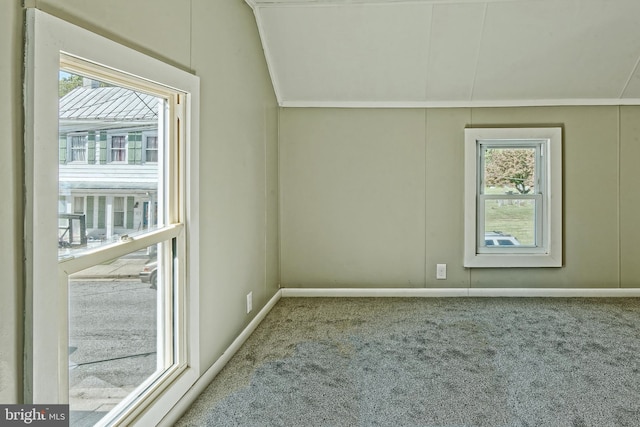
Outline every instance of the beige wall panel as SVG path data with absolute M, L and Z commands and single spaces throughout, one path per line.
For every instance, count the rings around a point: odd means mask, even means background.
M 639 165 L 640 155 L 640 106 L 621 107 L 620 126 L 621 130 L 620 135 L 621 142 L 620 147 L 620 237 L 621 253 L 620 257 L 621 269 L 621 287 L 640 287 L 640 169 Z
M 426 287 L 469 287 L 469 270 L 462 267 L 462 260 L 464 236 L 464 200 L 462 192 L 464 188 L 464 126 L 470 122 L 470 109 L 435 109 L 426 111 L 427 133 L 426 154 Z M 447 264 L 447 280 L 436 280 L 436 266 L 439 262 Z
M 279 241 L 280 237 L 279 196 L 279 123 L 279 108 L 277 108 L 274 93 L 273 104 L 264 108 L 264 120 L 266 133 L 263 137 L 265 142 L 266 186 L 266 210 L 265 214 L 266 236 L 266 273 L 265 294 L 260 304 L 265 303 L 280 289 L 280 248 Z
M 190 68 L 190 54 L 191 0 L 83 0 L 35 0 L 37 7 L 46 12 L 93 31 L 132 48 L 183 68 Z
M 564 194 L 564 267 L 543 269 L 474 269 L 471 274 L 471 286 L 479 287 L 619 287 L 618 182 L 618 107 L 542 107 L 538 108 L 516 108 L 472 109 L 473 125 L 545 125 L 564 124 L 563 154 Z
M 0 352 L 0 402 L 6 404 L 22 402 L 22 340 L 23 332 L 22 255 L 23 218 L 22 207 L 23 196 L 22 141 L 23 128 L 22 117 L 22 86 L 21 79 L 23 42 L 22 38 L 23 24 L 22 11 L 19 1 L 12 0 L 3 2 L 0 18 L 0 85 L 0 91 L 3 95 L 0 99 L 0 144 L 3 154 L 0 158 L 0 201 L 0 216 L 3 225 L 0 243 L 0 270 L 2 274 L 2 281 L 0 285 Z
M 193 1 L 192 66 L 201 79 L 200 213 L 201 223 L 200 296 L 201 364 L 204 371 L 219 357 L 277 289 L 277 221 L 276 188 L 277 166 L 275 155 L 277 144 L 277 107 L 252 11 L 243 1 L 205 1 Z M 250 315 L 245 311 L 246 294 L 253 291 L 254 307 Z
M 425 165 L 424 139 L 425 127 L 423 110 L 347 109 L 284 109 L 281 114 L 280 151 L 281 189 L 281 273 L 283 286 L 326 287 L 424 287 L 424 197 Z

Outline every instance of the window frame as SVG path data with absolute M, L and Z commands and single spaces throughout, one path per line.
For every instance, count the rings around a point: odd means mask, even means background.
M 548 179 L 544 162 L 544 153 L 546 144 L 543 140 L 538 139 L 534 140 L 521 140 L 517 141 L 507 140 L 477 140 L 477 159 L 478 163 L 476 180 L 477 204 L 477 231 L 476 249 L 479 254 L 514 253 L 545 253 L 546 241 L 544 233 L 546 218 L 544 210 L 546 189 Z M 534 174 L 535 178 L 532 194 L 506 194 L 492 195 L 484 193 L 486 151 L 490 149 L 535 149 L 535 170 Z M 489 246 L 480 242 L 485 242 L 485 234 L 496 230 L 486 230 L 485 212 L 484 205 L 491 200 L 529 200 L 534 202 L 535 206 L 534 231 L 534 245 L 527 245 L 508 247 L 504 245 Z
M 66 163 L 69 164 L 88 164 L 88 156 L 89 152 L 88 147 L 88 133 L 68 133 L 67 136 L 67 150 L 68 152 L 67 157 L 68 159 Z M 73 146 L 73 141 L 74 137 L 83 137 L 83 146 L 82 151 L 84 151 L 84 160 L 74 160 L 74 153 L 80 151 L 80 148 Z
M 58 166 L 58 144 L 50 144 L 51 135 L 58 135 L 58 102 L 41 102 L 45 99 L 58 99 L 58 78 L 62 55 L 72 61 L 79 57 L 78 68 L 87 63 L 118 71 L 126 82 L 127 76 L 134 76 L 152 87 L 170 88 L 178 93 L 181 100 L 179 143 L 184 154 L 180 162 L 169 166 L 183 171 L 184 182 L 175 189 L 181 208 L 170 214 L 182 218 L 177 225 L 168 224 L 139 238 L 133 238 L 102 247 L 99 258 L 113 259 L 145 247 L 151 239 L 168 241 L 182 235 L 176 245 L 181 257 L 175 263 L 175 274 L 184 278 L 179 282 L 181 299 L 173 307 L 181 334 L 176 351 L 180 358 L 180 369 L 168 373 L 147 388 L 137 402 L 123 402 L 122 409 L 111 422 L 129 424 L 134 420 L 144 425 L 156 425 L 197 380 L 200 374 L 199 347 L 199 317 L 198 230 L 199 157 L 198 136 L 199 114 L 199 77 L 33 8 L 26 9 L 24 97 L 25 117 L 25 327 L 24 403 L 44 404 L 68 403 L 67 279 L 70 273 L 89 267 L 83 264 L 89 257 L 72 258 L 59 263 L 57 253 L 57 213 L 58 195 L 56 174 Z M 50 277 L 58 277 L 58 286 L 52 285 Z
M 463 265 L 468 268 L 499 267 L 562 267 L 562 127 L 557 127 L 521 128 L 465 128 L 465 171 L 464 260 Z M 484 154 L 488 148 L 533 148 L 536 147 L 536 181 L 533 194 L 521 194 L 489 195 L 483 194 Z M 535 245 L 489 247 L 484 244 L 485 232 L 494 230 L 485 230 L 484 215 L 484 202 L 493 199 L 530 199 L 535 201 Z

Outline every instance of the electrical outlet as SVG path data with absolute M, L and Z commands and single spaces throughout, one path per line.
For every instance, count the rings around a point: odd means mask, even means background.
M 250 292 L 246 297 L 246 309 L 247 313 L 250 313 L 252 310 L 252 292 Z
M 446 267 L 447 269 L 447 265 L 445 264 L 437 264 L 436 269 L 436 279 L 441 280 L 447 279 L 446 278 L 447 274 Z

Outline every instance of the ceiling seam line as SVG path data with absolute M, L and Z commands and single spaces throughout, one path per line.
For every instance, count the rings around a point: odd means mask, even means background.
M 475 62 L 472 82 L 469 100 L 470 102 L 474 99 L 474 95 L 475 89 L 478 70 L 478 66 L 480 59 L 480 54 L 482 47 L 485 30 L 485 26 L 488 7 L 488 3 L 485 1 L 483 10 L 482 21 L 480 30 L 480 34 L 478 46 L 476 54 L 476 58 Z
M 426 57 L 426 66 L 425 85 L 424 92 L 425 98 L 423 99 L 428 99 L 429 91 L 430 69 L 431 63 L 430 59 L 433 30 L 434 13 L 434 9 L 433 5 L 430 5 L 431 13 L 429 27 L 429 33 L 427 42 Z

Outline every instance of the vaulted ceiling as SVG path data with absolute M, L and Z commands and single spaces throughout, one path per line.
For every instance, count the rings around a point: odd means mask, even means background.
M 453 106 L 640 104 L 640 0 L 246 0 L 254 11 L 277 98 L 281 106 L 402 106 L 406 107 Z

